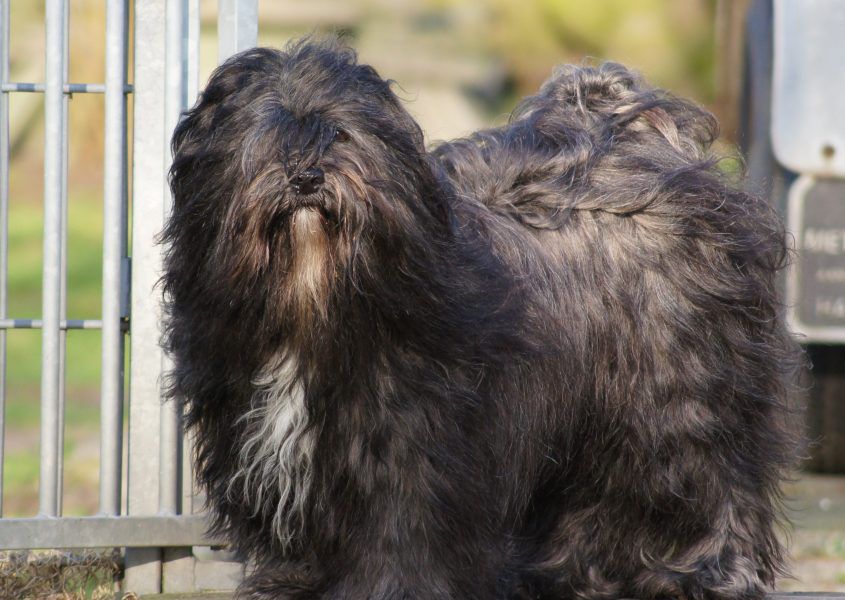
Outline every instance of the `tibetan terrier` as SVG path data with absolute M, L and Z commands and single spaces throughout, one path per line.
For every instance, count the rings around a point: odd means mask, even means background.
M 208 497 L 214 527 L 251 565 L 239 595 L 250 599 L 458 600 L 661 598 L 752 599 L 761 597 L 784 569 L 779 486 L 795 455 L 787 391 L 799 355 L 782 319 L 776 279 L 787 255 L 781 225 L 767 202 L 736 189 L 709 150 L 717 128 L 708 112 L 651 87 L 619 64 L 559 68 L 537 94 L 522 101 L 506 125 L 427 149 L 420 129 L 384 80 L 338 41 L 307 38 L 280 50 L 257 48 L 236 55 L 218 68 L 173 135 L 173 212 L 165 230 L 166 347 L 174 362 L 168 386 L 196 437 L 197 475 Z

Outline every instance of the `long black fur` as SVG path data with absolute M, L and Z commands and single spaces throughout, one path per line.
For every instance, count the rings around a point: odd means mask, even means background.
M 337 41 L 305 39 L 284 49 L 249 49 L 221 65 L 174 133 L 171 179 L 175 207 L 163 236 L 168 245 L 164 279 L 168 313 L 165 343 L 174 361 L 170 389 L 196 435 L 198 476 L 207 493 L 215 527 L 253 566 L 239 593 L 246 599 L 304 599 L 759 598 L 784 569 L 784 551 L 776 534 L 781 482 L 795 454 L 786 392 L 799 355 L 782 322 L 775 278 L 786 257 L 782 227 L 767 202 L 740 191 L 721 173 L 710 150 L 717 128 L 709 113 L 650 87 L 623 66 L 561 67 L 537 94 L 523 101 L 505 126 L 426 150 L 420 129 L 377 73 Z M 299 184 L 318 168 L 326 180 L 316 192 Z

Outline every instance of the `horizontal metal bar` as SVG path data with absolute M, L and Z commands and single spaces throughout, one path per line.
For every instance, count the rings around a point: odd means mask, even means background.
M 205 515 L 181 515 L 177 516 L 124 516 L 116 517 L 102 516 L 80 517 L 0 519 L 0 550 L 67 548 L 141 547 L 161 547 L 223 545 L 224 541 L 207 536 L 208 522 Z
M 5 329 L 40 329 L 43 324 L 41 319 L 0 319 L 0 330 Z M 61 330 L 78 329 L 102 329 L 102 320 L 84 319 L 82 320 L 61 320 L 59 326 Z
M 18 92 L 41 93 L 45 92 L 45 83 L 39 83 L 9 82 L 0 85 L 0 92 Z M 105 93 L 105 85 L 100 83 L 67 83 L 63 85 L 63 92 L 67 94 L 82 93 Z M 133 90 L 131 85 L 124 85 L 124 93 L 131 93 Z

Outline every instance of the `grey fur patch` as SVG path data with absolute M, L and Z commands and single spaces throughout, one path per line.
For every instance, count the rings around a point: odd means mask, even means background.
M 300 531 L 312 475 L 313 436 L 309 432 L 303 385 L 297 376 L 296 359 L 286 355 L 269 363 L 254 381 L 255 389 L 251 409 L 239 419 L 246 424 L 248 434 L 238 454 L 238 468 L 228 487 L 228 498 L 234 502 L 245 502 L 256 515 L 272 506 L 272 526 L 277 537 L 286 548 Z

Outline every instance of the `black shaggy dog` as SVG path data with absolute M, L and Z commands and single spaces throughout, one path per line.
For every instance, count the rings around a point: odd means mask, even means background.
M 165 343 L 174 360 L 170 395 L 181 403 L 196 437 L 199 479 L 207 491 L 215 526 L 253 566 L 239 593 L 249 599 L 363 599 L 759 598 L 783 569 L 784 553 L 775 531 L 779 515 L 779 485 L 793 455 L 786 395 L 797 353 L 780 317 L 775 278 L 785 259 L 784 234 L 766 202 L 736 190 L 720 173 L 708 149 L 715 136 L 715 120 L 699 108 L 654 89 L 620 65 L 562 69 L 515 111 L 508 124 L 426 151 L 420 129 L 378 74 L 338 42 L 305 39 L 283 50 L 251 49 L 223 63 L 174 133 L 171 183 L 176 204 L 163 236 L 168 245 L 164 283 L 169 306 Z

